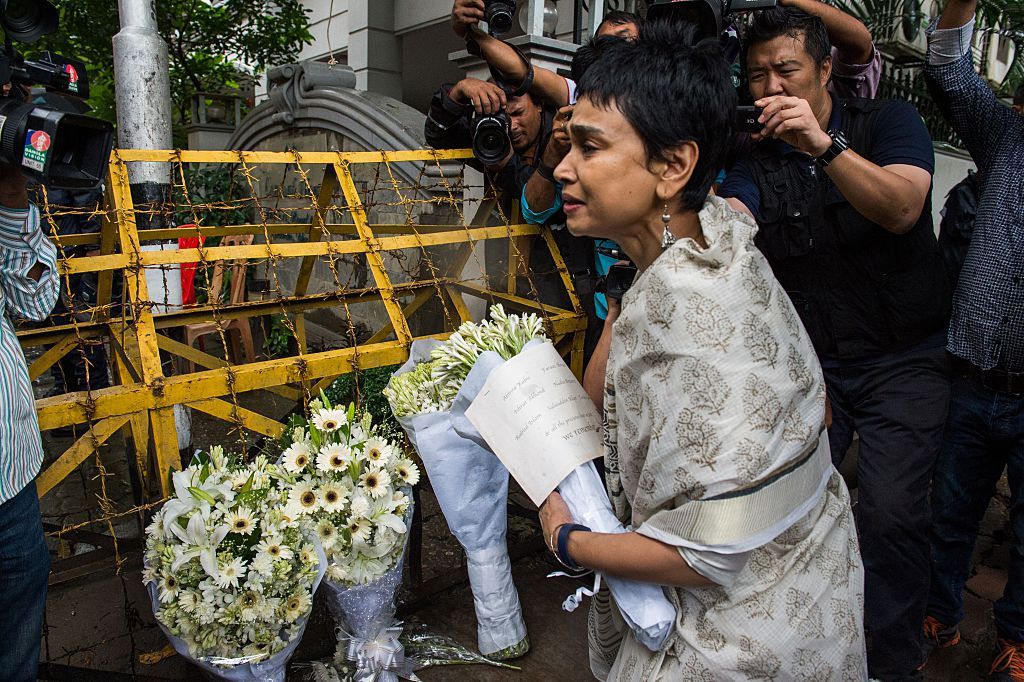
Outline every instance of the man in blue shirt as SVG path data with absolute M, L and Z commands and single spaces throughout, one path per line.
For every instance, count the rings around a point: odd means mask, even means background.
M 59 280 L 56 270 L 56 249 L 41 232 L 38 208 L 29 203 L 24 179 L 18 169 L 0 168 L 0 615 L 0 680 L 12 682 L 35 681 L 50 560 L 43 535 L 38 501 L 34 480 L 42 463 L 43 453 L 32 388 L 25 359 L 10 320 L 14 316 L 40 321 L 48 316 L 59 294 Z
M 872 633 L 868 659 L 870 677 L 886 681 L 916 678 L 929 573 L 929 482 L 941 441 L 949 394 L 948 369 L 942 342 L 949 302 L 948 283 L 931 222 L 930 201 L 934 157 L 930 138 L 917 112 L 905 102 L 842 98 L 827 92 L 832 68 L 827 32 L 820 19 L 789 7 L 757 13 L 745 36 L 744 61 L 755 105 L 763 108 L 762 129 L 749 155 L 730 172 L 718 191 L 738 209 L 752 215 L 759 224 L 757 243 L 797 309 L 822 362 L 832 414 L 829 437 L 834 463 L 840 464 L 851 444 L 854 430 L 860 435 L 857 515 L 865 570 L 865 628 Z
M 973 232 L 954 295 L 947 346 L 955 372 L 947 428 L 933 483 L 932 577 L 925 625 L 926 649 L 951 646 L 960 640 L 956 624 L 964 617 L 962 589 L 970 575 L 977 530 L 1003 471 L 1007 469 L 1011 495 L 1010 523 L 1014 533 L 1007 584 L 993 611 L 999 641 L 992 669 L 993 680 L 1024 680 L 1024 506 L 1020 505 L 1024 487 L 1024 115 L 1002 104 L 974 68 L 971 46 L 977 0 L 950 0 L 930 33 L 925 72 L 948 119 L 978 166 L 979 196 Z M 1018 102 L 1024 105 L 1024 89 Z

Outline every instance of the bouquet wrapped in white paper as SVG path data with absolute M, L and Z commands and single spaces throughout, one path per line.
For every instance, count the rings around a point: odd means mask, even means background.
M 479 355 L 488 351 L 497 357 L 514 355 L 531 339 L 542 335 L 541 321 L 535 316 L 507 316 L 499 305 L 492 308 L 492 320 L 476 325 L 466 322 L 445 343 L 425 339 L 413 343 L 409 361 L 397 371 L 384 391 L 395 415 L 419 453 L 449 527 L 466 552 L 468 570 L 478 625 L 478 649 L 492 659 L 505 660 L 523 655 L 529 650 L 529 642 L 518 596 L 512 578 L 506 540 L 507 520 L 508 472 L 485 445 L 459 436 L 453 425 L 450 411 Z
M 357 418 L 354 406 L 337 409 L 325 397 L 310 403 L 310 419 L 298 425 L 291 423 L 280 465 L 292 478 L 284 514 L 303 520 L 314 529 L 326 552 L 327 564 L 325 586 L 329 608 L 356 666 L 356 677 L 407 672 L 402 649 L 394 633 L 395 596 L 402 580 L 404 557 L 412 511 L 411 488 L 421 476 L 415 463 L 407 459 L 395 439 L 366 414 Z
M 302 636 L 312 605 L 312 597 L 323 575 L 327 563 L 318 539 L 282 511 L 287 493 L 284 473 L 262 456 L 247 465 L 226 456 L 220 447 L 212 447 L 208 455 L 197 454 L 191 466 L 173 474 L 174 494 L 155 515 L 146 532 L 144 581 L 149 591 L 157 621 L 175 649 L 211 675 L 221 679 L 275 682 L 285 680 L 285 669 Z
M 536 504 L 541 505 L 551 491 L 558 489 L 577 522 L 601 533 L 619 533 L 628 531 L 614 514 L 604 486 L 591 460 L 602 456 L 601 421 L 596 408 L 548 340 L 528 342 L 518 356 L 508 360 L 489 353 L 481 354 L 454 404 L 451 415 L 458 431 L 469 439 L 486 442 Z M 606 575 L 605 579 L 624 620 L 640 642 L 653 651 L 661 650 L 675 622 L 675 610 L 659 586 Z M 580 604 L 583 595 L 594 592 L 581 588 L 562 605 L 571 612 Z

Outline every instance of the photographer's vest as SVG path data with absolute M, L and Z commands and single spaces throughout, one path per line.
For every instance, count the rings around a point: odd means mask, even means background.
M 775 144 L 757 144 L 751 152 L 750 170 L 761 196 L 756 243 L 794 303 L 820 357 L 842 359 L 866 358 L 908 347 L 939 330 L 949 317 L 950 291 L 933 227 L 930 190 L 919 220 L 908 233 L 895 235 L 862 216 L 850 205 L 823 170 L 807 155 L 792 153 L 781 155 Z M 834 98 L 834 106 L 841 107 L 841 127 L 853 151 L 870 160 L 874 120 L 885 103 L 877 100 Z

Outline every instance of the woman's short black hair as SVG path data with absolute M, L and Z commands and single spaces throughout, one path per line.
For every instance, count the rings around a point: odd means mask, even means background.
M 613 35 L 602 35 L 591 39 L 585 44 L 578 48 L 573 57 L 570 68 L 570 76 L 573 81 L 578 83 L 587 69 L 596 61 L 608 46 L 626 41 L 624 37 Z
M 693 46 L 679 35 L 677 28 L 646 21 L 640 39 L 634 43 L 622 41 L 609 45 L 586 71 L 578 84 L 578 97 L 587 97 L 596 107 L 607 108 L 613 106 L 621 112 L 642 139 L 649 160 L 664 160 L 667 151 L 690 141 L 696 142 L 699 152 L 696 168 L 681 195 L 684 209 L 700 210 L 723 164 L 732 135 L 738 96 L 731 82 L 728 66 L 721 54 L 717 39 L 704 40 Z
M 803 35 L 805 48 L 816 65 L 821 68 L 826 58 L 831 56 L 831 43 L 824 22 L 818 17 L 795 8 L 779 6 L 775 8 L 755 12 L 752 21 L 743 34 L 742 65 L 745 69 L 747 53 L 752 46 L 769 41 L 781 36 L 796 38 Z

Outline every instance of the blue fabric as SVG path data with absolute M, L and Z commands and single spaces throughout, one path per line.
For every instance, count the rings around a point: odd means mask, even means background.
M 855 514 L 865 572 L 865 629 L 872 633 L 872 644 L 867 654 L 870 677 L 885 680 L 915 679 L 922 645 L 922 626 L 928 599 L 930 512 L 928 502 L 929 482 L 942 441 L 950 393 L 947 356 L 942 347 L 916 348 L 858 362 L 846 362 L 843 367 L 822 367 L 834 418 L 828 434 L 834 464 L 839 465 L 851 446 L 854 432 L 860 436 L 857 465 L 858 499 Z
M 904 101 L 888 100 L 876 116 L 869 150 L 854 150 L 875 165 L 882 167 L 897 164 L 905 164 L 925 169 L 930 173 L 934 172 L 934 150 L 931 138 L 919 114 L 913 106 Z M 738 198 L 758 218 L 761 200 L 759 191 L 747 166 L 749 160 L 741 160 L 729 172 L 719 188 L 718 195 L 725 198 Z M 780 156 L 796 154 L 803 154 L 779 139 L 760 143 L 774 146 Z M 828 129 L 841 129 L 842 110 L 833 96 L 833 107 Z
M 598 277 L 602 277 L 606 276 L 611 266 L 618 261 L 614 258 L 601 253 L 597 249 L 604 248 L 618 250 L 619 248 L 615 242 L 605 239 L 599 239 L 595 241 L 595 272 Z M 605 294 L 601 293 L 595 293 L 595 304 L 596 314 L 599 319 L 603 320 L 607 318 L 608 310 L 607 300 Z
M 31 483 L 0 506 L 0 615 L 0 678 L 6 682 L 26 682 L 36 680 L 50 560 L 43 534 L 35 484 Z
M 1020 642 L 1024 640 L 1024 498 L 1021 483 L 1024 479 L 1024 396 L 992 391 L 966 378 L 958 377 L 954 382 L 944 442 L 932 483 L 933 523 L 931 537 L 932 573 L 927 614 L 950 626 L 964 618 L 963 591 L 972 569 L 972 557 L 978 530 L 1003 471 L 1007 470 L 1011 492 L 1010 523 L 1013 533 L 1008 580 L 1002 596 L 993 606 L 998 637 Z
M 536 211 L 532 210 L 527 200 L 525 192 L 521 195 L 520 202 L 522 214 L 524 219 L 527 223 L 543 225 L 562 208 L 563 204 L 562 191 L 562 183 L 554 183 L 555 190 L 553 203 L 551 207 L 542 211 Z

